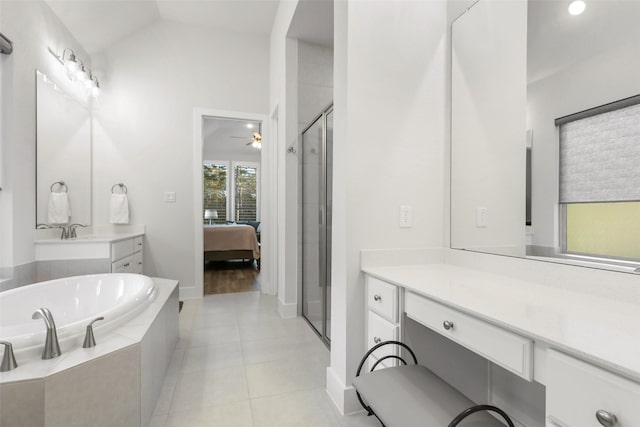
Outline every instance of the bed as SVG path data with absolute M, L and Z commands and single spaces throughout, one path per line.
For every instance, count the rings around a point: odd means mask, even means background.
M 203 237 L 204 261 L 221 261 L 241 259 L 256 260 L 259 266 L 260 254 L 260 247 L 257 237 L 255 228 L 250 225 L 231 224 L 229 225 L 205 225 L 203 229 Z

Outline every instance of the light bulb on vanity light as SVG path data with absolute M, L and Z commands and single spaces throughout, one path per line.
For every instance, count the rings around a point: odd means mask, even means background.
M 70 52 L 69 56 L 65 61 L 64 59 L 63 64 L 68 75 L 69 76 L 73 76 L 77 73 L 79 69 L 79 65 L 77 61 L 76 57 L 73 51 L 69 49 L 65 49 L 65 52 L 63 52 L 63 58 L 65 53 L 68 51 Z
M 89 71 L 87 80 L 84 81 L 85 86 L 87 89 L 91 89 L 94 87 L 95 83 L 95 79 L 91 73 Z
M 576 16 L 581 14 L 585 11 L 586 7 L 585 1 L 581 0 L 576 0 L 574 1 L 573 1 L 569 4 L 568 11 L 571 15 Z
M 84 66 L 85 65 L 82 65 L 79 70 L 76 74 L 75 76 L 76 80 L 82 83 L 86 82 L 88 80 L 89 76 Z
M 96 84 L 92 87 L 91 92 L 91 96 L 95 98 L 97 98 L 100 94 L 101 91 L 99 83 L 96 78 L 95 83 Z

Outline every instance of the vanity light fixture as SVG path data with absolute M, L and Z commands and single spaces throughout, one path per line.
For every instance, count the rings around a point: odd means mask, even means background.
M 576 16 L 582 14 L 586 8 L 586 3 L 582 0 L 574 0 L 569 4 L 568 11 L 571 15 Z
M 49 48 L 49 52 L 63 65 L 70 80 L 84 84 L 90 95 L 95 98 L 100 94 L 100 85 L 98 79 L 92 74 L 91 70 L 86 67 L 85 66 L 82 61 L 78 60 L 73 50 L 68 48 L 64 49 L 62 56 L 59 56 Z

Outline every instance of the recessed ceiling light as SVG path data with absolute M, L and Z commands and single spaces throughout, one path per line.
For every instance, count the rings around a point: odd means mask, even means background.
M 251 123 L 247 123 L 246 126 L 248 129 L 253 129 L 254 127 L 255 126 Z
M 568 8 L 568 11 L 570 14 L 575 16 L 583 13 L 586 7 L 586 5 L 584 1 L 580 0 L 576 0 L 572 2 L 571 2 Z

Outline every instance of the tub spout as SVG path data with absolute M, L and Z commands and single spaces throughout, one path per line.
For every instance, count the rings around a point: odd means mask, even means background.
M 42 359 L 45 360 L 54 358 L 60 356 L 61 352 L 57 336 L 56 326 L 52 315 L 49 309 L 45 308 L 39 308 L 32 314 L 32 319 L 37 319 L 41 318 L 44 320 L 47 329 L 46 334 L 45 347 L 42 354 Z

